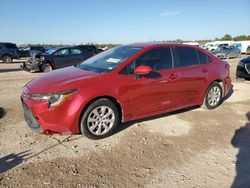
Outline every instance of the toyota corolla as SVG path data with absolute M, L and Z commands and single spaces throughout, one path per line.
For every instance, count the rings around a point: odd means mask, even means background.
M 202 106 L 208 109 L 213 109 L 220 105 L 224 97 L 231 87 L 231 82 L 228 63 L 218 59 L 213 55 L 199 47 L 179 44 L 159 43 L 144 43 L 140 44 L 123 45 L 106 51 L 89 59 L 78 65 L 53 71 L 37 78 L 31 81 L 24 86 L 21 98 L 25 119 L 30 128 L 39 133 L 46 134 L 77 134 L 81 133 L 90 138 L 97 139 L 106 137 L 114 133 L 115 129 L 123 122 L 144 118 L 180 109 L 198 105 Z

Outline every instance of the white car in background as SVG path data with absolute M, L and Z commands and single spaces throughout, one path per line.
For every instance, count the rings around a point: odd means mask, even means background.
M 245 53 L 243 54 L 247 53 L 247 49 L 250 45 L 250 41 L 239 41 L 235 42 L 231 45 L 238 47 L 241 51 L 241 53 Z
M 200 47 L 200 44 L 197 42 L 184 42 L 183 44 L 191 45 Z
M 205 44 L 205 46 L 208 51 L 212 51 L 215 50 L 220 47 L 225 46 L 229 46 L 235 42 L 233 41 L 213 41 L 215 42 L 210 42 Z

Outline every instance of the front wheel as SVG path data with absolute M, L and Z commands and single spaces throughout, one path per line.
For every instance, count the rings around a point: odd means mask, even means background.
M 120 122 L 120 117 L 118 109 L 116 105 L 111 101 L 107 99 L 99 99 L 91 104 L 84 112 L 81 120 L 80 127 L 81 132 L 87 137 L 93 139 L 99 139 L 107 137 L 113 134 L 113 133 L 117 127 Z
M 206 109 L 213 109 L 217 107 L 221 104 L 222 100 L 222 95 L 223 95 L 222 91 L 222 87 L 221 86 L 218 82 L 214 82 L 214 83 L 210 85 L 208 89 L 204 98 L 204 101 L 202 107 Z
M 46 63 L 42 64 L 41 68 L 42 72 L 48 72 L 52 71 L 52 67 L 49 63 Z

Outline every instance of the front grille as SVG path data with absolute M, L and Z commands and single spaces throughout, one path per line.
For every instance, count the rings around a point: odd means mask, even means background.
M 29 109 L 28 107 L 22 99 L 22 104 L 24 112 L 24 117 L 29 127 L 34 131 L 40 133 L 41 129 L 39 124 L 36 118 Z

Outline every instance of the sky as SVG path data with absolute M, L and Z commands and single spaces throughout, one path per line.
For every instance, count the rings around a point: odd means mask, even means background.
M 13 42 L 19 44 L 35 43 L 64 44 L 97 43 L 111 43 L 122 44 L 136 42 L 141 42 L 171 40 L 179 39 L 193 41 L 191 40 L 212 39 L 216 37 L 222 37 L 227 33 L 233 36 L 240 35 L 250 35 L 250 0 L 156 0 L 57 0 L 0 0 L 0 42 Z

